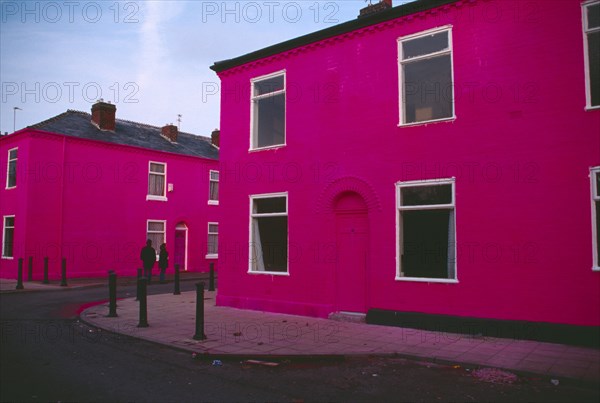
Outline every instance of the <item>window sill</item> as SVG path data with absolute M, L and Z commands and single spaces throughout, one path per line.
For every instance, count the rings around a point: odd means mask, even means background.
M 455 115 L 451 116 L 452 117 L 438 119 L 425 121 L 410 123 L 400 123 L 399 122 L 398 127 L 408 127 L 424 125 L 436 123 L 441 122 L 445 122 L 457 120 Z
M 400 277 L 396 276 L 395 280 L 398 281 L 422 282 L 433 283 L 442 283 L 457 284 L 460 282 L 456 279 L 446 279 L 430 278 L 426 278 L 404 277 Z
M 159 196 L 147 195 L 146 198 L 147 201 L 164 201 L 164 202 L 168 201 L 168 198 L 165 196 Z
M 13 187 L 5 187 L 5 190 L 9 190 L 16 189 L 16 186 L 11 186 Z
M 285 142 L 284 144 L 280 144 L 271 146 L 256 148 L 251 148 L 250 147 L 249 152 L 255 152 L 267 150 L 272 150 L 281 148 L 286 147 L 286 146 Z
M 586 104 L 585 111 L 589 111 L 600 110 L 600 105 L 592 106 L 587 106 Z
M 208 205 L 213 205 L 217 206 L 219 205 L 219 201 L 211 200 L 209 200 L 208 203 Z
M 14 260 L 14 257 L 4 256 L 0 257 L 3 259 L 10 260 Z
M 248 271 L 248 274 L 259 275 L 266 275 L 285 276 L 290 276 L 289 272 L 277 272 L 259 271 Z
M 594 266 L 593 268 L 592 266 L 592 271 L 599 272 L 600 272 L 600 266 Z
M 218 259 L 218 254 L 208 254 L 204 257 L 207 259 Z

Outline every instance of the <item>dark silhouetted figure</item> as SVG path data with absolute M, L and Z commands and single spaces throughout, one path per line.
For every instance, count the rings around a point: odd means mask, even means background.
M 149 238 L 146 243 L 146 246 L 142 248 L 140 257 L 143 263 L 144 271 L 144 276 L 148 279 L 148 285 L 151 281 L 152 268 L 153 268 L 156 261 L 156 251 L 152 246 L 152 242 Z
M 166 248 L 166 243 L 165 245 L 164 243 L 160 245 L 159 257 L 158 266 L 159 264 L 160 274 L 160 283 L 163 284 L 167 282 L 165 280 L 166 270 L 168 266 L 168 252 Z

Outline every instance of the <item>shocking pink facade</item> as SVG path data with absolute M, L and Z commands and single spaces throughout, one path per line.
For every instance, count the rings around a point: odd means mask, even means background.
M 600 326 L 600 273 L 593 268 L 590 168 L 600 166 L 600 110 L 587 110 L 581 2 L 577 1 L 475 1 L 461 1 L 338 35 L 219 71 L 222 86 L 221 145 L 221 208 L 227 212 L 220 221 L 219 305 L 323 317 L 335 311 L 365 312 L 372 308 L 409 312 L 593 326 Z M 396 182 L 455 178 L 456 256 L 457 283 L 397 280 L 397 231 Z M 452 25 L 452 46 L 455 120 L 399 127 L 399 89 L 398 38 L 446 25 Z M 288 275 L 249 273 L 249 196 L 282 192 L 288 195 Z M 250 151 L 251 104 L 251 79 L 284 70 L 286 78 L 286 145 L 271 149 Z M 358 212 L 351 219 L 357 234 L 352 244 L 343 240 L 345 211 Z M 356 261 L 362 252 L 366 258 L 364 266 Z
M 43 259 L 48 256 L 50 280 L 60 278 L 62 256 L 67 259 L 67 274 L 68 278 L 106 276 L 108 270 L 115 270 L 118 275 L 133 276 L 141 265 L 140 252 L 146 241 L 147 220 L 166 220 L 165 239 L 170 256 L 167 273 L 173 274 L 175 259 L 176 227 L 187 227 L 187 264 L 182 256 L 181 271 L 208 271 L 210 262 L 216 263 L 216 259 L 206 259 L 208 222 L 218 222 L 217 206 L 208 205 L 209 181 L 209 169 L 218 170 L 218 161 L 62 135 L 31 129 L 24 129 L 0 139 L 0 166 L 6 171 L 8 150 L 18 146 L 17 187 L 5 190 L 6 174 L 4 170 L 0 192 L 0 216 L 15 215 L 14 259 L 0 258 L 0 278 L 16 278 L 18 258 L 24 258 L 24 278 L 26 278 L 28 258 L 33 256 L 33 278 L 40 281 L 43 277 Z M 166 183 L 173 185 L 173 190 L 167 192 L 167 201 L 147 200 L 149 175 L 149 161 L 167 163 Z M 156 264 L 154 274 L 160 272 Z M 158 127 L 156 135 L 161 135 Z

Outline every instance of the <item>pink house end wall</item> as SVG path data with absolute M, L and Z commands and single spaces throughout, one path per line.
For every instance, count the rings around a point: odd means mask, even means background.
M 146 240 L 146 220 L 166 220 L 166 244 L 171 256 L 167 273 L 173 274 L 175 227 L 182 222 L 188 227 L 188 271 L 207 272 L 211 261 L 216 264 L 216 259 L 206 259 L 207 222 L 218 222 L 217 207 L 208 205 L 209 181 L 209 169 L 218 169 L 218 161 L 82 139 L 29 129 L 25 129 L 0 140 L 0 166 L 7 168 L 7 150 L 18 146 L 17 187 L 11 190 L 1 189 L 0 215 L 15 214 L 15 239 L 13 259 L 0 258 L 0 278 L 16 278 L 18 258 L 23 257 L 26 274 L 28 258 L 33 257 L 33 280 L 43 280 L 43 258 L 49 257 L 49 276 L 52 281 L 60 278 L 62 257 L 67 258 L 67 277 L 104 277 L 109 270 L 115 270 L 119 276 L 133 276 L 141 266 L 140 251 Z M 149 160 L 167 163 L 167 183 L 173 184 L 173 192 L 167 192 L 167 201 L 147 200 Z M 159 274 L 157 265 L 153 274 Z
M 577 1 L 477 1 L 459 2 L 340 35 L 220 72 L 222 87 L 221 148 L 221 208 L 228 213 L 221 218 L 219 292 L 218 305 L 323 317 L 339 309 L 340 276 L 345 276 L 338 263 L 333 206 L 341 194 L 359 194 L 368 208 L 368 263 L 363 282 L 367 308 L 484 318 L 600 326 L 600 272 L 592 270 L 592 225 L 589 169 L 600 164 L 600 110 L 586 110 L 585 79 L 581 2 Z M 398 181 L 454 178 L 456 201 L 457 282 L 450 283 L 397 281 L 397 237 L 395 185 Z M 443 26 L 451 26 L 455 107 L 455 118 L 443 122 L 399 127 L 398 38 Z M 288 192 L 289 275 L 249 274 L 249 195 Z M 285 70 L 286 81 L 286 146 L 250 152 L 250 79 Z

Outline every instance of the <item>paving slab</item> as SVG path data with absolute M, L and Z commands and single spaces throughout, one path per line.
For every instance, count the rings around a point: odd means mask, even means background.
M 215 304 L 216 292 L 205 292 L 205 340 L 194 340 L 195 326 L 196 292 L 192 291 L 179 295 L 165 294 L 148 296 L 148 328 L 137 327 L 139 316 L 138 302 L 133 298 L 119 300 L 117 304 L 118 318 L 108 318 L 108 303 L 104 302 L 90 307 L 81 313 L 81 320 L 107 331 L 123 334 L 214 358 L 227 356 L 278 359 L 300 356 L 326 356 L 385 355 L 424 359 L 435 362 L 500 368 L 517 372 L 572 379 L 600 384 L 600 350 L 595 349 L 526 340 L 502 339 L 367 324 L 222 307 Z

